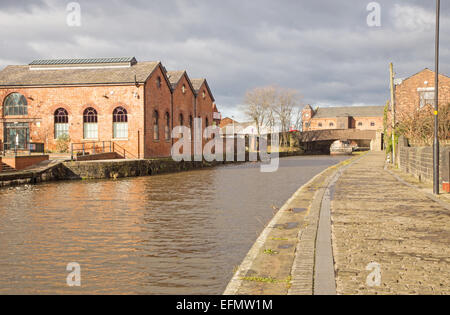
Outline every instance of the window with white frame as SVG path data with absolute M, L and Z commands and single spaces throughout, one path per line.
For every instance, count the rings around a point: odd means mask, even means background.
M 68 111 L 63 108 L 59 108 L 55 111 L 54 116 L 54 135 L 55 139 L 58 139 L 65 136 L 69 136 L 69 130 Z
M 128 137 L 128 117 L 126 109 L 122 107 L 118 107 L 114 109 L 113 116 L 113 137 L 116 139 L 127 139 Z
M 84 139 L 98 139 L 98 118 L 97 111 L 93 108 L 90 107 L 85 110 L 83 114 L 83 129 Z
M 435 93 L 435 89 L 433 88 L 419 88 L 418 90 L 419 94 L 420 104 L 420 108 L 422 108 L 426 106 L 427 105 L 434 105 Z

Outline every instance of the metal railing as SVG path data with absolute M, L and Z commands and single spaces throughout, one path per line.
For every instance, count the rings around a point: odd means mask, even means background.
M 30 155 L 38 153 L 45 153 L 45 150 L 44 143 L 41 143 L 29 142 L 22 145 L 18 145 L 14 142 L 15 143 L 1 143 L 0 149 L 0 154 L 4 156 L 9 155 L 19 156 L 20 155 Z
M 125 159 L 140 159 L 121 146 L 113 141 L 94 141 L 92 142 L 71 143 L 71 160 L 73 160 L 79 156 L 85 156 L 106 153 L 116 153 L 121 156 Z

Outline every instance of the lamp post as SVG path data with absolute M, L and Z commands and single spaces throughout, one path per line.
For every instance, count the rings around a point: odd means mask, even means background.
M 435 55 L 435 82 L 434 115 L 434 134 L 433 157 L 433 174 L 434 178 L 433 185 L 433 190 L 434 194 L 438 195 L 440 190 L 439 183 L 440 185 L 439 162 L 440 153 L 439 140 L 439 124 L 438 122 L 439 106 L 438 102 L 439 98 L 439 37 L 440 15 L 440 0 L 436 0 L 436 20 Z

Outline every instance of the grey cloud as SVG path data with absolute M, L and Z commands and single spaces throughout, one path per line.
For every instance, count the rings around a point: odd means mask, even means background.
M 79 1 L 82 9 L 82 28 L 71 28 L 65 25 L 65 6 L 69 1 L 46 0 L 30 5 L 30 1 L 2 1 L 0 12 L 7 12 L 10 17 L 17 16 L 21 23 L 14 24 L 14 18 L 7 19 L 9 25 L 0 24 L 0 42 L 4 48 L 0 56 L 0 64 L 8 62 L 26 63 L 36 58 L 121 56 L 134 55 L 140 60 L 162 60 L 168 69 L 187 69 L 191 77 L 207 77 L 221 109 L 231 113 L 241 102 L 246 90 L 256 86 L 274 84 L 299 89 L 307 103 L 340 105 L 363 104 L 373 105 L 384 104 L 388 96 L 388 62 L 394 61 L 398 76 L 406 76 L 433 65 L 433 46 L 434 36 L 433 21 L 427 21 L 434 16 L 434 7 L 430 1 L 379 0 L 382 10 L 382 28 L 369 28 L 366 23 L 368 1 L 354 0 L 338 1 L 332 0 L 310 1 L 289 0 L 279 1 L 268 0 L 248 1 L 229 0 L 115 1 Z M 442 38 L 448 37 L 450 6 L 442 4 Z M 442 71 L 450 74 L 450 51 L 443 42 L 442 55 Z M 418 28 L 415 14 L 422 13 Z

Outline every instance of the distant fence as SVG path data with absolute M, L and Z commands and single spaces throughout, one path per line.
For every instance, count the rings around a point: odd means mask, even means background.
M 399 163 L 399 168 L 403 171 L 411 174 L 425 182 L 433 182 L 433 146 L 417 147 L 408 147 L 407 141 L 404 137 L 400 137 L 398 149 L 399 155 L 398 161 Z M 440 151 L 440 183 L 450 180 L 450 146 L 441 146 Z

